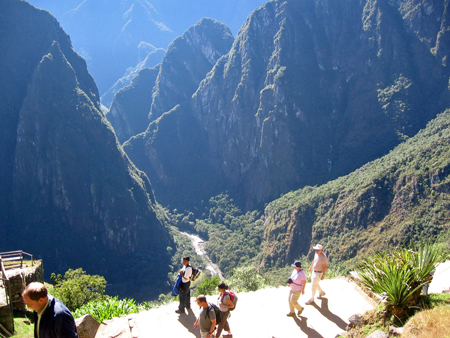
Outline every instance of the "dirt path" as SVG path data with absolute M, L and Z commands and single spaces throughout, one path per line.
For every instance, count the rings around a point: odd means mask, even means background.
M 266 338 L 317 337 L 333 338 L 338 334 L 344 331 L 348 323 L 348 318 L 355 313 L 362 313 L 374 307 L 374 303 L 360 291 L 354 284 L 349 282 L 344 278 L 325 280 L 321 282 L 323 288 L 327 293 L 325 299 L 316 301 L 314 305 L 307 306 L 303 304 L 308 298 L 310 290 L 310 284 L 307 285 L 307 291 L 300 299 L 300 304 L 306 308 L 300 318 L 294 318 L 285 316 L 289 311 L 287 299 L 289 291 L 287 287 L 272 288 L 246 293 L 240 293 L 238 305 L 235 311 L 233 311 L 230 320 L 230 326 L 234 337 Z M 201 337 L 197 329 L 192 328 L 199 311 L 196 304 L 192 301 L 192 310 L 184 315 L 179 315 L 174 312 L 179 304 L 174 303 L 138 314 L 135 319 L 139 332 L 139 337 L 177 337 L 182 338 Z M 207 296 L 209 301 L 216 302 L 218 296 Z
M 246 293 L 240 293 L 238 305 L 230 319 L 230 327 L 235 338 L 300 338 L 304 337 L 317 338 L 334 338 L 338 334 L 344 331 L 350 316 L 356 313 L 362 313 L 373 308 L 376 304 L 361 291 L 354 283 L 348 282 L 346 278 L 321 281 L 322 288 L 327 292 L 324 300 L 316 300 L 314 305 L 307 306 L 303 304 L 310 297 L 310 284 L 307 284 L 305 294 L 300 299 L 300 304 L 306 308 L 300 318 L 285 317 L 289 310 L 287 300 L 289 291 L 287 287 L 272 288 Z M 115 337 L 120 338 L 132 338 L 168 337 L 187 338 L 200 337 L 198 329 L 192 328 L 199 311 L 192 298 L 192 310 L 187 314 L 179 315 L 174 312 L 178 307 L 178 303 L 172 303 L 158 308 L 121 318 L 116 318 L 108 325 L 102 325 L 95 338 Z M 439 293 L 450 288 L 450 261 L 438 266 L 428 292 Z M 218 296 L 206 296 L 210 302 L 216 302 Z M 129 325 L 132 329 L 130 333 Z
M 449 290 L 450 288 L 450 261 L 447 261 L 447 262 L 439 264 L 433 277 L 433 279 L 428 290 L 429 293 L 440 293 L 444 291 L 445 290 Z

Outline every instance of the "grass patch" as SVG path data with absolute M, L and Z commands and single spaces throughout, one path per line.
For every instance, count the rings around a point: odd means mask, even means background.
M 15 332 L 12 337 L 17 338 L 33 338 L 34 336 L 34 324 L 26 317 L 23 316 L 19 317 L 15 317 L 14 320 Z
M 448 324 L 448 318 L 450 318 L 450 294 L 445 293 L 437 294 L 421 295 L 417 306 L 411 316 L 399 319 L 390 312 L 385 310 L 381 307 L 366 312 L 363 316 L 363 323 L 361 327 L 354 328 L 341 337 L 363 338 L 368 336 L 376 330 L 380 330 L 388 333 L 391 326 L 400 327 L 405 327 L 405 332 L 401 337 L 414 338 L 423 338 L 427 337 L 432 338 L 450 338 L 450 327 Z
M 448 322 L 450 317 L 450 306 L 444 305 L 431 309 L 422 311 L 418 313 L 409 320 L 404 327 L 404 332 L 401 337 L 408 338 L 434 338 L 439 337 L 446 338 L 450 338 L 450 326 Z

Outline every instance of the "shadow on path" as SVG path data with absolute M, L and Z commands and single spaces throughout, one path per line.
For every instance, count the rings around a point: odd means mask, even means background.
M 312 305 L 325 317 L 329 320 L 333 322 L 341 329 L 345 331 L 348 324 L 342 319 L 338 316 L 331 312 L 328 307 L 328 299 L 326 298 L 322 298 L 321 304 L 321 308 L 314 302 Z
M 201 338 L 200 332 L 200 328 L 194 328 L 194 324 L 197 318 L 191 309 L 190 310 L 189 308 L 187 316 L 186 314 L 181 314 L 178 319 L 181 324 L 194 336 L 198 338 Z
M 302 316 L 298 318 L 296 317 L 293 318 L 296 323 L 300 328 L 307 336 L 309 338 L 324 338 L 322 335 L 315 330 L 309 327 L 308 328 L 307 322 L 308 318 Z

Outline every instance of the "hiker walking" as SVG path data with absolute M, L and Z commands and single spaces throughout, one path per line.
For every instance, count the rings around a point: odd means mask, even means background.
M 328 258 L 323 252 L 323 246 L 320 244 L 318 244 L 312 248 L 315 250 L 315 254 L 314 259 L 308 272 L 312 272 L 312 293 L 311 297 L 305 304 L 309 305 L 314 302 L 314 298 L 316 291 L 319 291 L 319 296 L 316 298 L 320 299 L 325 296 L 325 292 L 321 288 L 319 285 L 320 280 L 323 280 L 327 269 Z
M 222 319 L 218 326 L 217 330 L 216 337 L 220 337 L 222 330 L 229 332 L 221 337 L 226 338 L 226 337 L 231 338 L 232 336 L 228 321 L 228 318 L 230 313 L 230 309 L 234 308 L 234 304 L 232 300 L 231 301 L 231 296 L 229 292 L 227 292 L 229 286 L 222 282 L 218 284 L 219 295 L 218 302 L 219 308 L 222 314 Z
M 290 288 L 289 297 L 289 304 L 290 312 L 286 315 L 291 317 L 295 316 L 295 309 L 297 309 L 297 315 L 299 318 L 304 309 L 298 302 L 299 297 L 304 294 L 304 290 L 306 283 L 306 275 L 302 268 L 300 261 L 295 261 L 292 265 L 294 269 L 289 279 L 288 278 L 288 283 Z
M 179 314 L 185 313 L 185 308 L 189 310 L 190 308 L 190 278 L 192 274 L 192 268 L 189 264 L 190 260 L 190 256 L 184 256 L 183 259 L 183 267 L 179 274 L 182 277 L 180 285 L 180 291 L 179 298 L 180 302 L 179 307 L 175 312 Z
M 214 309 L 210 307 L 205 296 L 203 295 L 199 295 L 196 300 L 197 303 L 200 307 L 200 311 L 199 316 L 194 324 L 194 328 L 200 327 L 201 338 L 211 338 L 216 326 L 216 317 Z

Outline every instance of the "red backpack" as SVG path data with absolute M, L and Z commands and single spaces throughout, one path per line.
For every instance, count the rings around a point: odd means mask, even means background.
M 226 294 L 229 294 L 231 300 L 234 305 L 234 307 L 229 309 L 229 311 L 233 311 L 236 307 L 236 306 L 238 299 L 237 295 L 234 292 L 230 291 L 226 291 Z

